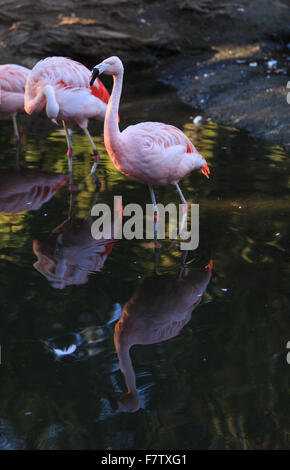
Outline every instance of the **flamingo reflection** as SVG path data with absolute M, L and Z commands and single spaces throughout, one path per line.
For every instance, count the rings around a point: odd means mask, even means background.
M 136 385 L 136 377 L 130 355 L 130 348 L 136 344 L 152 344 L 165 341 L 179 335 L 184 326 L 190 321 L 192 312 L 199 304 L 211 278 L 213 264 L 211 260 L 208 265 L 202 269 L 193 269 L 182 272 L 178 279 L 170 275 L 152 276 L 144 280 L 124 306 L 121 317 L 115 327 L 114 341 L 121 369 L 124 376 L 128 392 L 119 401 L 119 411 L 135 412 L 139 409 L 140 403 Z
M 24 211 L 39 210 L 44 203 L 48 202 L 59 189 L 66 185 L 68 181 L 68 176 L 64 174 L 56 174 L 28 168 L 21 168 L 16 170 L 6 169 L 0 171 L 0 212 L 9 213 L 18 213 Z
M 72 217 L 73 197 L 71 193 L 71 204 L 68 219 L 54 229 L 48 239 L 43 241 L 33 240 L 33 250 L 38 259 L 33 266 L 37 270 L 50 282 L 52 287 L 62 289 L 69 285 L 82 285 L 87 283 L 90 274 L 101 271 L 107 258 L 110 254 L 114 245 L 113 233 L 114 227 L 112 223 L 112 238 L 107 239 L 103 238 L 97 239 L 93 238 L 90 230 L 94 220 L 90 216 L 84 219 Z

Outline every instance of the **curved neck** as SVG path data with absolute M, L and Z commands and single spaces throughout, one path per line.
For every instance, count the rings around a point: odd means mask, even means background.
M 56 119 L 58 115 L 59 111 L 59 106 L 56 99 L 55 92 L 54 88 L 50 85 L 46 85 L 43 89 L 43 93 L 46 98 L 46 110 L 47 116 L 51 119 Z
M 56 100 L 54 88 L 50 85 L 47 85 L 42 88 L 40 92 L 36 94 L 33 99 L 29 90 L 25 90 L 25 111 L 29 114 L 37 113 L 41 111 L 46 105 L 46 111 L 49 110 L 49 114 L 54 115 L 51 117 L 56 117 L 58 113 L 59 106 Z
M 104 126 L 104 130 L 105 144 L 108 151 L 110 154 L 110 151 L 114 152 L 120 143 L 120 133 L 118 121 L 118 113 L 121 94 L 122 90 L 123 76 L 123 70 L 118 73 L 118 74 L 113 76 L 114 83 L 113 84 L 113 88 L 106 111 Z

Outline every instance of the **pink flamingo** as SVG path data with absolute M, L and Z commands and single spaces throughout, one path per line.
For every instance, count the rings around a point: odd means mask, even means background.
M 114 56 L 105 60 L 93 68 L 90 85 L 94 83 L 97 76 L 101 74 L 112 75 L 114 81 L 113 88 L 106 111 L 104 127 L 104 138 L 106 149 L 116 168 L 124 174 L 132 177 L 139 182 L 148 184 L 154 211 L 155 241 L 157 234 L 157 221 L 158 213 L 153 185 L 163 185 L 171 183 L 175 185 L 187 212 L 188 206 L 185 198 L 178 184 L 179 180 L 192 170 L 201 169 L 202 173 L 208 178 L 210 172 L 206 161 L 183 132 L 174 126 L 157 122 L 145 122 L 133 125 L 120 132 L 118 122 L 118 111 L 122 88 L 124 67 L 119 57 Z
M 24 94 L 26 81 L 30 70 L 22 66 L 14 64 L 7 64 L 3 65 L 0 65 L 0 112 L 9 114 L 12 118 L 14 130 L 14 137 L 15 143 L 19 143 L 19 134 L 16 117 L 18 112 L 24 112 Z
M 94 175 L 100 156 L 88 130 L 88 118 L 95 118 L 99 120 L 104 120 L 107 105 L 109 98 L 108 92 L 99 79 L 94 86 L 90 86 L 90 71 L 82 64 L 68 58 L 60 57 L 49 57 L 38 62 L 33 68 L 28 78 L 24 97 L 25 111 L 29 114 L 38 113 L 45 109 L 47 115 L 52 121 L 56 123 L 56 118 L 62 120 L 63 126 L 65 131 L 68 150 L 69 167 L 70 175 L 72 172 L 72 165 L 73 149 L 66 123 L 68 121 L 75 121 L 83 130 L 87 136 L 92 146 L 94 154 L 94 163 L 91 171 Z
M 136 383 L 136 377 L 130 355 L 130 348 L 137 344 L 152 344 L 166 341 L 180 334 L 184 326 L 190 321 L 192 312 L 199 304 L 211 278 L 213 264 L 212 260 L 204 269 L 192 269 L 177 279 L 170 275 L 152 276 L 144 280 L 124 306 L 121 317 L 115 327 L 114 341 L 122 373 L 123 373 L 128 391 L 119 401 L 119 411 L 133 412 L 138 410 L 140 406 Z

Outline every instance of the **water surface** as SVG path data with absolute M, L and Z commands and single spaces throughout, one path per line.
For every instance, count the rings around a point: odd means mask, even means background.
M 132 413 L 118 411 L 118 399 L 127 391 L 113 341 L 115 324 L 124 306 L 146 279 L 153 275 L 155 256 L 152 242 L 139 240 L 122 241 L 92 249 L 87 244 L 91 208 L 95 201 L 113 204 L 113 195 L 123 195 L 123 204 L 137 202 L 144 206 L 151 201 L 147 188 L 118 173 L 104 149 L 101 123 L 91 123 L 92 133 L 101 153 L 98 175 L 102 185 L 97 197 L 94 180 L 89 176 L 80 186 L 72 207 L 65 177 L 67 170 L 65 137 L 44 117 L 20 116 L 21 143 L 19 165 L 26 168 L 18 171 L 12 133 L 12 123 L 1 119 L 0 192 L 0 268 L 1 328 L 0 449 L 249 449 L 290 448 L 289 366 L 286 360 L 286 344 L 290 338 L 289 297 L 289 161 L 283 148 L 252 139 L 247 133 L 209 121 L 197 127 L 192 124 L 193 110 L 181 104 L 173 91 L 144 75 L 142 80 L 132 80 L 124 91 L 120 113 L 122 127 L 145 120 L 165 121 L 184 130 L 207 160 L 211 170 L 209 181 L 198 172 L 190 174 L 180 184 L 189 203 L 200 203 L 200 241 L 198 249 L 188 254 L 186 270 L 201 269 L 213 260 L 212 276 L 201 301 L 176 337 L 159 343 L 133 346 L 131 353 L 140 403 L 139 411 Z M 158 268 L 158 277 L 179 278 L 184 253 L 167 241 L 162 244 Z M 79 130 L 74 127 L 73 144 L 75 149 L 74 178 L 77 185 L 89 173 L 91 164 L 89 143 Z M 7 202 L 7 186 L 20 187 L 19 171 L 25 181 L 34 181 L 32 192 L 19 194 Z M 156 189 L 158 202 L 180 202 L 172 185 Z M 69 214 L 74 218 L 74 229 L 66 232 L 68 252 L 56 252 L 59 234 L 64 232 Z M 55 281 L 53 261 L 58 255 L 58 278 L 64 268 L 60 258 L 71 262 L 65 282 Z M 73 354 L 60 358 L 52 350 L 66 348 L 75 345 Z

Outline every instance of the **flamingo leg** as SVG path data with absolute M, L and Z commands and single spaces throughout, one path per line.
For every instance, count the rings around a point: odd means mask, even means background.
M 187 202 L 177 182 L 175 185 L 180 196 L 183 204 L 183 213 L 180 230 L 179 231 L 179 235 L 182 236 L 183 231 L 186 219 L 187 218 L 188 206 Z
M 13 114 L 12 117 L 14 132 L 14 141 L 17 145 L 18 144 L 20 140 L 19 137 L 19 133 L 17 124 L 16 115 L 17 114 Z
M 155 251 L 154 268 L 154 274 L 157 275 L 157 271 L 159 263 L 160 249 L 160 247 L 156 247 L 155 245 Z
M 100 155 L 96 147 L 90 134 L 88 129 L 87 128 L 83 128 L 83 129 L 89 140 L 92 146 L 94 154 L 94 162 L 91 170 L 91 174 L 94 175 L 99 161 L 100 159 Z
M 186 262 L 188 254 L 188 250 L 186 250 L 184 254 L 181 267 L 178 278 L 179 280 L 182 279 L 184 271 L 186 264 Z
M 154 242 L 155 248 L 160 248 L 160 245 L 158 241 L 157 240 L 158 226 L 157 228 L 158 218 L 158 210 L 155 195 L 152 185 L 148 185 L 152 202 L 152 203 L 154 207 Z
M 18 144 L 16 147 L 16 157 L 15 164 L 16 170 L 19 170 L 20 168 L 19 160 L 20 158 L 19 159 L 20 155 L 19 146 Z
M 68 130 L 67 126 L 65 121 L 64 120 L 62 121 L 66 137 L 67 145 L 68 149 L 67 154 L 68 158 L 69 170 L 70 186 L 72 187 L 73 182 L 72 178 L 73 166 L 72 157 L 73 159 L 73 149 L 70 136 Z
M 68 164 L 70 173 L 72 173 L 72 160 L 74 152 L 73 153 L 73 148 L 67 126 L 65 121 L 62 121 L 62 124 L 64 129 L 67 146 L 67 148 Z

